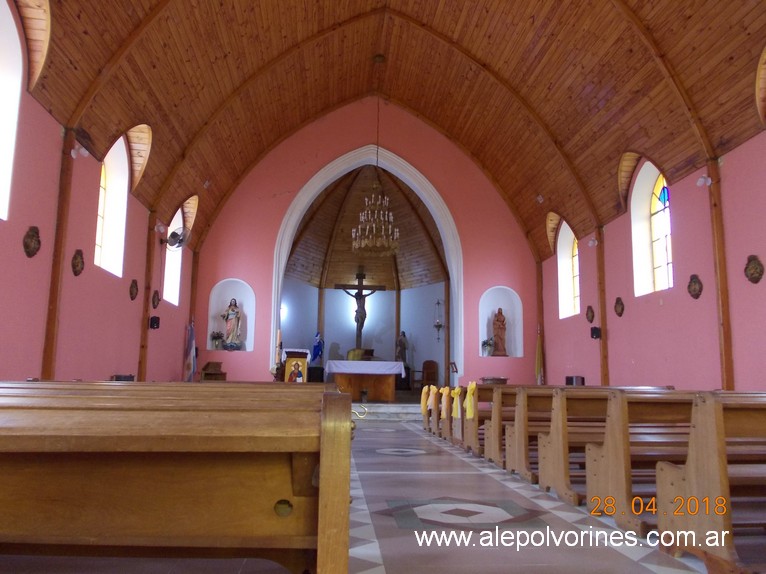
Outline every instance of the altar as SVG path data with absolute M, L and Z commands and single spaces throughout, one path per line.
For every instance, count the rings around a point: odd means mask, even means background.
M 366 400 L 373 402 L 395 402 L 395 379 L 396 375 L 406 376 L 403 362 L 383 361 L 361 361 L 329 360 L 326 364 L 326 374 L 333 374 L 333 380 L 340 391 L 351 394 L 353 402 L 360 402 L 362 398 L 362 392 L 366 390 Z

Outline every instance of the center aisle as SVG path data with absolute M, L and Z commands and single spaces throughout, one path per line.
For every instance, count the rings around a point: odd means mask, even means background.
M 645 539 L 637 539 L 637 546 L 606 546 L 603 541 L 612 534 L 612 540 L 623 539 L 622 533 L 584 511 L 564 503 L 487 462 L 424 432 L 418 423 L 407 422 L 358 420 L 352 447 L 350 558 L 349 572 L 356 574 L 464 573 L 469 572 L 499 573 L 520 572 L 535 574 L 569 572 L 574 574 L 649 573 L 675 574 L 705 572 L 696 560 L 677 560 L 647 545 Z M 441 545 L 432 537 L 430 546 L 418 544 L 417 534 L 427 536 L 451 536 L 449 547 L 443 539 Z M 529 544 L 517 550 L 517 540 Z

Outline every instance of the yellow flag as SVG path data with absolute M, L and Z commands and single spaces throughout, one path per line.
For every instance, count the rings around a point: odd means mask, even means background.
M 428 407 L 427 402 L 429 394 L 429 386 L 422 386 L 421 397 L 421 411 L 422 415 L 426 415 Z

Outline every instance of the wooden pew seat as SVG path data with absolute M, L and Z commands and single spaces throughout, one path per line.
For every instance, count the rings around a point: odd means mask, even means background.
M 4 552 L 34 552 L 54 548 L 64 552 L 113 553 L 153 553 L 167 549 L 182 553 L 241 553 L 276 560 L 295 573 L 347 571 L 350 452 L 350 396 L 328 391 L 324 385 L 232 385 L 220 383 L 157 384 L 137 383 L 56 383 L 24 384 L 0 383 L 0 540 Z

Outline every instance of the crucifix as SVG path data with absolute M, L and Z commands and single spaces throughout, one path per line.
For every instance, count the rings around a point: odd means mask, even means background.
M 382 285 L 365 285 L 364 280 L 366 276 L 364 272 L 364 268 L 360 266 L 356 275 L 357 284 L 336 284 L 334 288 L 344 290 L 344 292 L 356 299 L 357 307 L 355 314 L 356 330 L 356 348 L 362 348 L 362 330 L 366 319 L 365 300 L 367 296 L 371 295 L 377 291 L 383 291 L 387 288 Z M 349 291 L 354 289 L 355 292 Z

